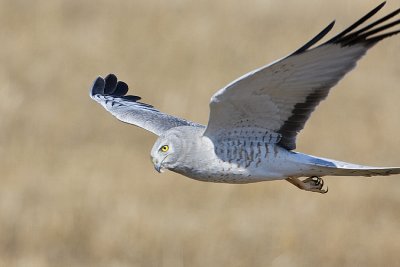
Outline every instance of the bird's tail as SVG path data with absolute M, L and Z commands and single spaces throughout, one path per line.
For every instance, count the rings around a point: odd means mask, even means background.
M 387 176 L 391 175 L 400 174 L 400 167 L 376 167 L 366 166 L 354 165 L 350 164 L 349 166 L 344 167 L 338 167 L 334 168 L 330 167 L 322 167 L 323 171 L 324 171 L 325 175 L 340 176 L 364 176 L 368 177 L 375 176 Z
M 364 176 L 368 177 L 375 176 L 386 176 L 391 175 L 400 174 L 400 167 L 379 167 L 367 166 L 344 162 L 323 158 L 311 156 L 299 153 L 296 154 L 300 154 L 303 162 L 306 162 L 312 166 L 316 166 L 310 170 L 309 176 L 324 176 L 328 175 L 335 176 Z

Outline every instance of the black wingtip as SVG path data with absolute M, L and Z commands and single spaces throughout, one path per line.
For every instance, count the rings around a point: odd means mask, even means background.
M 113 94 L 116 88 L 118 79 L 117 78 L 114 74 L 108 74 L 105 78 L 105 83 L 104 94 L 109 95 Z
M 102 77 L 98 77 L 93 83 L 93 84 L 90 91 L 90 95 L 93 96 L 97 94 L 104 94 L 105 82 L 105 81 Z
M 326 43 L 333 43 L 339 40 L 348 33 L 350 32 L 363 23 L 377 13 L 386 3 L 387 2 L 382 2 L 382 3 L 369 12 L 353 24 L 349 27 L 331 39 Z
M 383 17 L 368 25 L 354 32 L 353 32 L 346 37 L 348 39 L 353 37 L 354 36 L 358 36 L 363 33 L 365 33 L 369 30 L 382 23 L 383 22 L 387 21 L 393 17 L 394 17 L 400 13 L 400 8 L 396 10 Z M 390 26 L 389 27 L 388 24 L 385 27 L 391 28 L 390 27 L 394 26 L 393 24 Z M 381 26 L 380 29 L 380 30 L 384 30 Z M 371 34 L 371 31 L 370 32 Z
M 124 81 L 119 81 L 115 74 L 108 74 L 105 78 L 99 77 L 95 80 L 92 87 L 90 91 L 90 95 L 93 99 L 93 97 L 98 94 L 106 96 L 110 96 L 120 98 L 129 101 L 138 103 L 143 106 L 152 108 L 153 106 L 139 102 L 137 101 L 141 100 L 141 97 L 134 95 L 125 95 L 128 93 L 129 89 L 128 85 Z
M 116 87 L 116 88 L 113 94 L 115 95 L 122 96 L 126 94 L 129 90 L 129 89 L 128 85 L 124 82 L 122 81 L 118 81 Z
M 294 55 L 299 54 L 305 51 L 316 43 L 324 37 L 333 27 L 335 23 L 335 20 L 334 20 L 317 35 L 312 39 L 300 48 L 291 54 Z
M 90 95 L 93 96 L 97 94 L 106 95 L 123 96 L 127 93 L 129 89 L 128 85 L 124 82 L 122 81 L 118 81 L 116 75 L 112 74 L 108 74 L 104 79 L 100 76 L 95 80 L 92 86 L 90 91 Z
M 375 26 L 380 25 L 384 22 L 395 16 L 399 13 L 399 9 L 398 9 L 378 20 L 354 32 L 352 31 L 376 14 L 387 2 L 382 2 L 382 3 L 369 12 L 349 27 L 325 43 L 332 43 L 341 44 L 342 46 L 353 45 L 358 43 L 362 43 L 366 45 L 366 46 L 370 46 L 385 38 L 367 38 L 372 35 L 383 31 L 392 27 L 399 24 L 398 20 L 394 22 L 374 29 Z M 383 35 L 387 37 L 392 35 Z
M 397 31 L 394 31 L 383 34 L 372 37 L 368 39 L 368 42 L 372 45 L 382 40 L 391 36 L 396 35 L 400 33 L 400 30 L 395 30 Z

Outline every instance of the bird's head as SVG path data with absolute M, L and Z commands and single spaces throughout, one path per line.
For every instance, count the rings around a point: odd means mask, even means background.
M 151 151 L 151 159 L 154 165 L 154 167 L 158 172 L 162 172 L 165 169 L 174 169 L 176 166 L 179 159 L 182 155 L 183 140 L 180 132 L 172 130 L 166 132 L 158 138 L 153 147 Z

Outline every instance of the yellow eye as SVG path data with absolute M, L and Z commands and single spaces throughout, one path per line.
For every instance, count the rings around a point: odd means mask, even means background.
M 163 152 L 167 152 L 169 150 L 169 146 L 168 145 L 164 145 L 159 149 Z

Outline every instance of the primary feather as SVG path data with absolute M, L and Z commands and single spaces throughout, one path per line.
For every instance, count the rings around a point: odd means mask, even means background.
M 282 135 L 279 143 L 282 147 L 291 150 L 296 148 L 296 137 L 318 104 L 327 97 L 331 88 L 351 70 L 355 67 L 357 61 L 376 43 L 388 37 L 400 32 L 396 30 L 388 33 L 381 32 L 400 24 L 400 19 L 385 25 L 381 25 L 399 13 L 399 9 L 361 29 L 357 31 L 353 30 L 377 13 L 386 4 L 384 2 L 345 30 L 327 42 L 314 48 L 310 48 L 326 35 L 333 27 L 333 22 L 320 33 L 305 45 L 287 57 L 253 71 L 232 82 L 211 97 L 209 120 L 205 134 L 211 138 L 219 135 L 222 130 L 246 127 L 252 127 L 264 129 L 269 132 L 274 132 Z
M 90 97 L 99 103 L 108 111 L 118 119 L 122 121 L 145 129 L 159 136 L 160 135 L 171 128 L 185 125 L 189 126 L 204 127 L 204 126 L 187 120 L 163 113 L 156 109 L 151 105 L 139 102 L 140 98 L 139 96 L 131 95 L 125 95 L 128 91 L 128 85 L 121 81 L 117 81 L 117 77 L 113 74 L 109 74 L 106 78 L 99 77 L 95 80 L 90 92 Z

